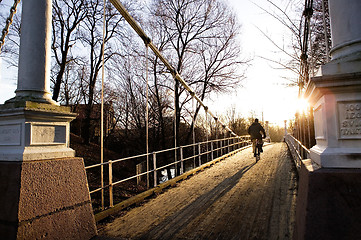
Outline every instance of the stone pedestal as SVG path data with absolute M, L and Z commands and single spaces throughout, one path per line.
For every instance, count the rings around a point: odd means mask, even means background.
M 294 235 L 294 239 L 329 239 L 327 240 L 357 239 L 361 238 L 361 169 L 336 169 L 320 168 L 317 164 L 313 164 L 311 160 L 303 160 L 299 174 L 299 183 L 296 212 L 296 223 Z
M 359 73 L 352 73 L 328 75 L 312 78 L 312 82 L 309 85 L 305 95 L 309 100 L 313 107 L 314 111 L 314 117 L 316 145 L 311 150 L 311 159 L 319 165 L 326 168 L 361 168 L 361 72 Z
M 71 113 L 69 108 L 48 104 L 25 101 L 20 102 L 10 103 L 0 106 L 0 161 L 27 161 L 56 158 L 74 157 L 75 153 L 69 146 L 70 121 L 74 119 L 76 114 Z
M 20 162 L 0 161 L 0 235 L 2 239 L 89 239 L 96 235 L 96 228 L 92 210 L 83 161 L 81 158 L 66 158 L 62 159 L 55 159 Z
M 67 109 L 69 108 L 48 104 L 25 101 L 19 101 L 0 106 L 0 236 L 5 239 L 89 239 L 96 235 L 96 228 L 92 209 L 83 159 L 74 157 L 74 151 L 69 146 L 69 123 L 76 116 Z

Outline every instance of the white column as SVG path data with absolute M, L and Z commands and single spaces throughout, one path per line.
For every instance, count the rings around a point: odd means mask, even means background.
M 328 64 L 321 66 L 321 75 L 328 76 L 339 74 L 347 74 L 360 72 L 361 66 L 361 14 L 360 16 L 361 8 L 361 0 L 329 0 L 329 4 L 332 44 L 333 46 L 330 52 L 332 59 Z
M 18 83 L 16 93 L 16 99 L 20 99 L 39 102 L 56 103 L 51 100 L 50 87 L 50 74 L 51 40 L 52 2 L 51 0 L 27 0 L 22 2 L 22 22 L 21 31 L 20 50 L 18 76 Z
M 361 0 L 329 0 L 329 7 L 331 23 L 331 33 L 333 46 L 331 50 L 332 59 L 336 59 L 348 56 L 356 53 L 361 51 L 361 19 L 360 15 L 361 9 Z

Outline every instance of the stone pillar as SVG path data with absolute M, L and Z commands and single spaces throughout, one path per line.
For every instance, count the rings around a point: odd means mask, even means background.
M 331 30 L 333 45 L 331 52 L 332 60 L 328 63 L 321 67 L 321 75 L 313 78 L 307 88 L 305 94 L 313 108 L 316 144 L 310 151 L 311 159 L 302 161 L 299 177 L 299 192 L 297 201 L 295 239 L 358 239 L 361 235 L 361 202 L 360 198 L 361 188 L 361 80 L 361 0 L 329 0 L 331 23 Z
M 284 136 L 287 136 L 288 132 L 287 131 L 287 120 L 284 120 L 284 127 L 285 133 L 284 131 Z
M 333 60 L 340 59 L 347 57 L 355 59 L 360 57 L 361 41 L 361 29 L 360 27 L 361 23 L 360 16 L 361 2 L 357 0 L 346 0 L 348 1 L 340 0 L 329 0 L 329 6 L 331 21 L 331 34 L 333 46 L 331 50 L 331 55 Z
M 331 20 L 331 30 L 333 45 L 331 51 L 332 61 L 321 67 L 321 76 L 312 78 L 305 93 L 314 109 L 314 116 L 316 145 L 311 150 L 311 156 L 312 160 L 322 167 L 335 168 L 361 168 L 361 76 L 361 1 L 357 0 L 329 0 L 329 4 Z
M 51 100 L 49 88 L 50 84 L 51 18 L 52 0 L 27 0 L 23 2 L 22 17 L 22 27 L 19 66 L 18 84 L 15 97 L 7 101 L 4 105 L 0 105 L 0 236 L 4 239 L 89 239 L 96 235 L 96 228 L 89 193 L 83 159 L 74 157 L 76 153 L 69 147 L 70 123 L 75 117 L 68 107 L 64 107 Z
M 51 43 L 52 39 L 51 34 L 52 4 L 51 1 L 37 1 L 31 0 L 22 2 L 23 7 L 26 11 L 22 12 L 21 34 L 19 59 L 18 80 L 15 100 L 14 98 L 9 101 L 18 101 L 20 100 L 42 102 L 56 104 L 56 102 L 52 101 L 50 91 L 50 73 Z

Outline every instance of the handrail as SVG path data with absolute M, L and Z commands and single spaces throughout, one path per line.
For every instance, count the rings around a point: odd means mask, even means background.
M 285 137 L 285 141 L 287 144 L 292 156 L 295 163 L 295 165 L 298 171 L 300 171 L 299 170 L 301 166 L 301 161 L 305 159 L 309 159 L 310 157 L 310 150 L 303 145 L 300 141 L 293 136 L 289 134 L 288 133 Z
M 148 174 L 153 174 L 154 182 L 154 187 L 159 184 L 158 174 L 157 172 L 168 167 L 174 165 L 174 169 L 177 169 L 176 165 L 181 164 L 181 173 L 184 173 L 184 163 L 189 160 L 198 158 L 198 165 L 200 166 L 214 159 L 214 155 L 215 153 L 218 157 L 229 153 L 238 149 L 242 149 L 246 145 L 250 145 L 250 136 L 246 135 L 247 136 L 234 137 L 212 140 L 187 145 L 174 148 L 176 147 L 163 150 L 155 151 L 151 153 L 138 155 L 114 160 L 110 160 L 107 162 L 87 166 L 84 168 L 88 171 L 94 168 L 109 165 L 109 172 L 111 176 L 109 176 L 109 184 L 102 186 L 104 187 L 94 186 L 96 189 L 90 189 L 90 194 L 93 194 L 102 190 L 109 189 L 109 207 L 113 207 L 113 187 L 121 183 L 135 179 Z M 134 160 L 147 157 L 147 155 L 153 160 L 153 169 L 130 176 L 113 182 L 113 177 L 114 173 L 113 169 L 113 165 L 121 162 Z M 157 162 L 157 155 L 167 152 L 174 151 L 174 150 L 178 151 L 180 158 L 176 161 L 160 166 Z M 194 155 L 192 151 L 190 155 L 184 156 L 184 149 L 196 146 L 198 150 Z M 191 164 L 194 169 L 198 166 Z M 218 143 L 222 143 L 219 147 Z

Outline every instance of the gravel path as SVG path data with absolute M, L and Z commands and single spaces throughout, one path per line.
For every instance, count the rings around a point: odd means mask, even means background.
M 285 143 L 276 143 L 265 147 L 260 161 L 256 163 L 251 153 L 251 149 L 247 149 L 197 174 L 189 179 L 179 183 L 175 187 L 170 189 L 140 206 L 132 209 L 112 221 L 101 227 L 100 236 L 111 239 L 258 239 L 292 239 L 295 211 L 295 203 L 297 191 L 297 178 Z

